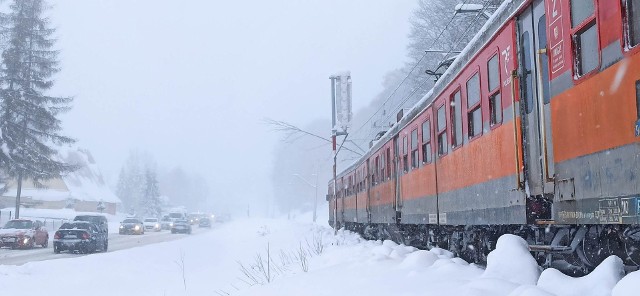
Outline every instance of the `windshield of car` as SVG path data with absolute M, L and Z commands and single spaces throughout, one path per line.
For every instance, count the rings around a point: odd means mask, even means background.
M 61 225 L 60 229 L 80 229 L 87 230 L 91 229 L 91 224 L 87 223 L 78 223 L 68 222 Z
M 169 216 L 171 218 L 183 218 L 184 215 L 181 213 L 170 213 Z
M 9 229 L 28 229 L 32 228 L 33 224 L 33 222 L 28 220 L 13 220 L 8 222 L 7 222 L 4 228 Z
M 135 219 L 126 219 L 121 223 L 140 223 L 139 220 Z
M 89 222 L 98 223 L 98 224 L 103 221 L 102 217 L 96 216 L 77 216 L 73 219 L 76 221 L 85 221 Z
M 176 222 L 181 223 L 188 223 L 188 221 L 183 219 L 179 219 L 181 220 L 176 220 Z
M 143 221 L 145 222 L 157 222 L 157 219 L 155 218 L 148 218 Z

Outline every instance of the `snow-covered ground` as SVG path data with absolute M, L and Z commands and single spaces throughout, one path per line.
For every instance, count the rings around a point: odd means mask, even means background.
M 386 241 L 365 241 L 353 233 L 341 231 L 336 235 L 328 226 L 284 219 L 245 219 L 215 225 L 213 230 L 174 241 L 107 253 L 100 253 L 81 257 L 28 263 L 21 266 L 8 266 L 0 264 L 0 292 L 7 295 L 68 295 L 82 292 L 93 296 L 106 295 L 334 295 L 505 295 L 520 296 L 549 295 L 640 295 L 640 272 L 631 273 L 623 278 L 621 262 L 616 256 L 609 258 L 591 274 L 582 278 L 570 278 L 552 269 L 541 272 L 527 251 L 526 244 L 517 237 L 508 235 L 501 237 L 497 249 L 491 255 L 486 269 L 467 263 L 443 250 L 424 251 Z

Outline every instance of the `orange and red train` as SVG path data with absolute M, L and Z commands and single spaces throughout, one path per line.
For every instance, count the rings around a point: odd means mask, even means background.
M 430 92 L 375 143 L 365 156 L 337 175 L 335 196 L 332 181 L 329 186 L 330 223 L 356 231 L 369 238 L 388 238 L 423 247 L 441 246 L 470 260 L 482 262 L 501 234 L 510 233 L 519 235 L 526 239 L 542 264 L 567 263 L 583 271 L 594 267 L 610 254 L 618 255 L 629 266 L 640 266 L 640 54 L 640 0 L 513 0 L 505 2 L 441 77 Z

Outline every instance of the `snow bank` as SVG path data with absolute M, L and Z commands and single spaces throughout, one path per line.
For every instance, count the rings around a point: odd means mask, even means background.
M 488 256 L 486 269 L 482 276 L 484 278 L 494 278 L 501 279 L 521 285 L 535 285 L 540 275 L 540 269 L 536 261 L 530 254 L 528 245 L 526 241 L 520 237 L 508 234 L 499 237 L 495 250 L 491 252 Z
M 612 290 L 612 296 L 635 296 L 640 294 L 640 271 L 636 271 L 627 275 L 621 280 L 618 283 Z
M 605 260 L 593 271 L 584 277 L 574 278 L 563 274 L 559 271 L 551 268 L 546 270 L 542 273 L 538 282 L 538 287 L 556 295 L 569 296 L 595 296 L 610 295 L 613 288 L 624 275 L 623 263 L 621 259 L 616 256 L 611 256 Z M 636 291 L 634 295 L 640 294 L 639 288 L 640 282 L 635 282 L 635 287 Z

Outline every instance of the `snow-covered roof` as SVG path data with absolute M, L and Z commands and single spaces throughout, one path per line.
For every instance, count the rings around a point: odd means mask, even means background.
M 79 169 L 65 175 L 60 179 L 56 179 L 43 182 L 47 188 L 36 188 L 29 183 L 31 182 L 24 182 L 22 190 L 22 196 L 44 201 L 56 201 L 69 199 L 73 199 L 85 201 L 100 201 L 114 203 L 121 203 L 120 199 L 113 193 L 106 183 L 98 166 L 88 150 L 82 149 L 62 149 L 59 153 L 58 157 L 66 163 L 76 165 Z M 8 191 L 2 195 L 6 196 L 16 196 L 16 187 L 10 185 Z

